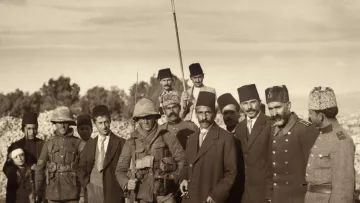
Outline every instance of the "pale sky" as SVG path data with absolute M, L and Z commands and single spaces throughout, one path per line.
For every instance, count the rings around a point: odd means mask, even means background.
M 205 84 L 216 88 L 218 95 L 229 91 L 237 98 L 236 87 L 255 82 L 262 98 L 266 87 L 277 85 L 286 84 L 292 95 L 307 95 L 314 86 L 323 85 L 332 87 L 338 93 L 360 91 L 360 0 L 228 0 L 221 1 L 208 0 L 176 0 L 178 23 L 184 62 L 185 78 L 189 76 L 188 66 L 194 62 L 200 62 L 205 73 Z M 169 67 L 177 76 L 181 77 L 170 0 L 19 0 L 0 0 L 0 92 L 7 93 L 17 88 L 32 92 L 39 89 L 50 77 L 68 76 L 81 87 L 81 94 L 91 87 L 98 85 L 108 88 L 114 85 L 127 91 L 136 80 L 136 71 L 139 70 L 139 80 L 147 80 L 160 69 Z

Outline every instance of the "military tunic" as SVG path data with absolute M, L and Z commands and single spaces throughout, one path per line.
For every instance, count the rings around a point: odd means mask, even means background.
M 309 183 L 309 190 L 306 194 L 305 203 L 353 203 L 353 195 L 355 184 L 355 171 L 354 166 L 355 146 L 352 139 L 344 130 L 340 125 L 336 119 L 330 125 L 320 130 L 320 135 L 311 150 L 307 167 L 306 181 Z M 316 186 L 319 188 L 330 188 L 324 190 L 328 190 L 331 192 L 313 191 L 310 188 Z
M 76 172 L 79 161 L 80 155 L 85 144 L 85 142 L 73 135 L 73 130 L 70 134 L 65 135 L 55 135 L 49 140 L 45 144 L 39 158 L 35 172 L 35 177 L 36 191 L 39 192 L 46 181 L 46 198 L 49 200 L 74 200 L 79 198 L 80 192 L 80 185 L 77 178 Z
M 169 122 L 165 123 L 159 127 L 162 129 L 168 130 L 169 132 L 177 137 L 184 150 L 186 149 L 186 144 L 189 136 L 195 132 L 198 128 L 193 122 L 189 121 L 181 121 L 177 123 L 175 123 Z
M 319 134 L 318 130 L 309 123 L 301 119 L 294 113 L 292 113 L 286 125 L 282 128 L 276 127 L 272 127 L 273 136 L 270 140 L 270 158 L 268 162 L 267 179 L 267 192 L 268 190 L 267 198 L 272 200 L 272 203 L 303 203 L 306 191 L 306 183 L 305 179 L 306 167 L 310 150 Z

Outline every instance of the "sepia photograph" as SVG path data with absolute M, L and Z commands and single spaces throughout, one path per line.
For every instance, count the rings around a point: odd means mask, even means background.
M 360 0 L 227 0 L 223 1 L 203 0 L 0 0 L 0 203 L 360 203 Z

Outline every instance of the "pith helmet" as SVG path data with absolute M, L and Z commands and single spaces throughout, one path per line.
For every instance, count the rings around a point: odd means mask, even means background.
M 136 103 L 134 110 L 133 116 L 133 120 L 134 119 L 153 115 L 159 118 L 161 117 L 159 113 L 156 110 L 155 105 L 151 100 L 144 98 L 140 100 Z
M 69 108 L 65 106 L 59 106 L 61 107 L 57 107 L 54 111 L 51 120 L 52 123 L 67 122 L 71 124 L 69 125 L 76 125 L 75 121 L 73 119 L 73 115 Z

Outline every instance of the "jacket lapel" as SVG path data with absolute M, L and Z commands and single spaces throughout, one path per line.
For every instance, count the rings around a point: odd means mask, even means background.
M 96 160 L 95 154 L 96 156 L 96 150 L 98 139 L 98 137 L 96 137 L 93 139 L 88 140 L 86 144 L 87 146 L 87 155 L 85 155 L 87 158 L 88 166 L 92 168 L 89 170 L 91 170 L 95 163 L 95 158 Z
M 116 138 L 114 134 L 112 133 L 111 132 L 108 145 L 107 150 L 105 156 L 105 158 L 103 168 L 105 169 L 110 163 L 117 150 L 120 144 L 118 139 L 114 139 Z
M 246 138 L 247 134 L 248 134 L 247 125 L 246 126 L 247 121 L 246 119 L 242 121 L 238 124 L 238 126 L 236 130 L 236 137 L 241 141 L 243 150 L 247 150 L 248 142 Z
M 218 138 L 219 128 L 215 123 L 209 130 L 200 148 L 194 161 L 194 163 L 202 156 L 213 146 L 215 145 L 215 141 L 214 140 Z M 197 143 L 198 145 L 198 142 Z
M 198 128 L 189 138 L 189 143 L 188 141 L 189 146 L 187 146 L 186 150 L 188 150 L 188 153 L 187 153 L 189 157 L 188 158 L 189 163 L 194 163 L 195 161 L 196 156 L 198 152 L 199 135 L 200 132 Z
M 247 145 L 248 150 L 249 149 L 253 143 L 254 141 L 260 133 L 262 130 L 264 126 L 265 121 L 265 117 L 263 113 L 261 111 L 256 121 L 249 137 L 249 141 Z

